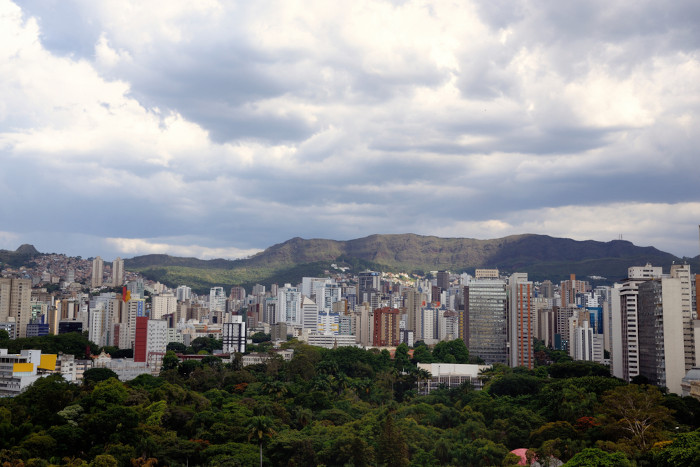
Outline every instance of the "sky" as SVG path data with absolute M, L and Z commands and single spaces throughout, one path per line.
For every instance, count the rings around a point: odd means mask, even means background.
M 293 237 L 346 240 L 378 233 L 401 233 L 485 239 L 528 233 L 606 242 L 620 238 L 682 256 L 697 256 L 700 207 L 700 1 L 604 1 L 330 1 L 102 0 L 0 0 L 0 248 L 13 249 L 30 242 L 40 251 L 109 259 L 155 253 L 212 258 L 242 258 Z

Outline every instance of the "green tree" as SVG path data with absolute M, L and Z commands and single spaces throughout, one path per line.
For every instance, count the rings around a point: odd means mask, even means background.
M 262 449 L 264 440 L 266 437 L 270 437 L 275 434 L 273 428 L 273 421 L 270 417 L 262 415 L 263 416 L 255 416 L 250 419 L 248 423 L 249 435 L 248 439 L 254 439 L 259 443 L 260 466 L 262 467 L 263 463 L 263 456 Z
M 102 381 L 108 380 L 109 378 L 113 378 L 118 379 L 118 375 L 112 370 L 108 368 L 92 368 L 85 371 L 83 375 L 83 384 L 87 386 L 88 385 L 93 385 Z
M 112 455 L 108 454 L 99 454 L 89 463 L 89 467 L 118 467 L 118 463 L 116 459 Z
M 401 431 L 396 425 L 394 421 L 393 414 L 388 413 L 383 422 L 380 435 L 378 442 L 378 456 L 380 464 L 384 464 L 388 467 L 404 467 L 409 465 L 409 456 L 408 447 L 402 435 Z
M 573 456 L 566 464 L 567 467 L 630 467 L 633 465 L 631 462 L 623 453 L 619 452 L 610 453 L 597 448 L 587 448 Z
M 184 344 L 179 342 L 169 342 L 166 347 L 166 351 L 172 351 L 175 353 L 182 353 L 186 352 L 187 348 L 188 347 Z
M 653 452 L 654 456 L 655 465 L 662 467 L 674 467 L 695 466 L 700 465 L 700 430 L 688 433 L 681 433 L 675 436 L 672 442 L 662 447 L 654 448 Z
M 614 427 L 622 434 L 622 438 L 626 439 L 641 452 L 646 452 L 654 442 L 663 438 L 663 429 L 665 424 L 673 420 L 670 414 L 670 410 L 661 404 L 663 397 L 658 388 L 651 386 L 628 385 L 618 387 L 604 394 L 598 410 L 613 421 Z
M 469 352 L 462 338 L 449 341 L 441 341 L 436 344 L 432 353 L 437 362 L 441 362 L 465 364 L 469 364 Z

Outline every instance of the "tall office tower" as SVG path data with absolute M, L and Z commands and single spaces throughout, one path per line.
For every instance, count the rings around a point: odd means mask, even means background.
M 260 284 L 255 284 L 252 289 L 251 294 L 254 295 L 264 295 L 265 293 L 265 286 Z
M 398 346 L 400 334 L 400 313 L 398 309 L 393 309 L 387 307 L 375 309 L 374 311 L 373 322 L 374 320 L 372 345 L 380 347 L 389 346 Z
M 112 287 L 118 287 L 124 285 L 124 262 L 119 256 L 112 262 Z
M 419 325 L 419 315 L 421 307 L 426 305 L 426 299 L 425 294 L 423 294 L 414 288 L 409 288 L 404 291 L 404 300 L 407 316 L 407 324 L 406 322 L 407 329 L 415 331 L 414 337 L 418 340 L 422 340 L 422 332 Z
M 680 278 L 664 278 L 649 280 L 638 285 L 638 313 L 639 331 L 638 335 L 639 349 L 639 373 L 649 379 L 652 383 L 662 387 L 667 387 L 669 391 L 681 396 L 681 380 L 686 375 L 685 364 L 684 323 L 682 296 L 682 283 Z
M 515 273 L 509 277 L 509 331 L 510 353 L 510 363 L 511 367 L 522 366 L 532 369 L 534 367 L 533 342 L 537 325 L 535 308 L 533 304 L 533 283 L 527 279 L 527 273 Z
M 98 256 L 93 260 L 92 264 L 91 287 L 94 288 L 99 287 L 103 285 L 103 275 L 104 263 L 100 256 Z
M 231 289 L 230 295 L 230 299 L 235 300 L 245 300 L 246 296 L 245 288 L 241 286 L 233 286 Z
M 481 279 L 471 281 L 464 289 L 464 303 L 465 307 L 462 326 L 465 344 L 469 350 L 470 354 L 480 357 L 488 364 L 498 363 L 507 364 L 508 360 L 507 346 L 508 336 L 506 298 L 506 281 L 498 279 Z
M 676 278 L 680 281 L 681 293 L 681 306 L 683 322 L 683 336 L 685 360 L 685 368 L 686 372 L 695 367 L 695 346 L 693 328 L 693 315 L 690 266 L 687 264 L 673 264 L 670 269 L 670 278 Z
M 185 285 L 181 285 L 177 287 L 176 292 L 176 297 L 177 301 L 182 302 L 187 301 L 185 300 L 190 300 L 192 295 L 192 289 L 189 287 Z
M 318 326 L 319 308 L 315 302 L 311 298 L 302 295 L 301 307 L 302 319 L 302 327 L 309 330 L 316 331 Z
M 265 299 L 265 307 L 263 313 L 262 321 L 271 325 L 275 324 L 279 321 L 278 316 L 278 300 L 277 296 L 273 297 L 269 297 Z
M 214 287 L 210 289 L 209 306 L 209 311 L 226 311 L 226 298 L 223 287 Z
M 585 281 L 576 280 L 575 274 L 571 274 L 569 280 L 563 281 L 560 283 L 561 305 L 563 307 L 576 304 L 576 294 L 583 293 L 590 291 L 590 284 Z
M 242 316 L 229 315 L 222 326 L 223 351 L 226 353 L 232 353 L 237 352 L 244 353 L 246 346 L 246 324 Z M 283 332 L 284 336 L 276 336 L 282 340 L 286 339 L 286 328 Z
M 358 283 L 357 290 L 358 302 L 362 303 L 366 301 L 371 302 L 371 295 L 379 293 L 381 286 L 381 273 L 373 271 L 365 271 L 358 274 Z
M 297 287 L 293 287 L 288 283 L 283 287 L 278 289 L 278 317 L 278 321 L 283 321 L 289 326 L 302 326 L 301 299 L 302 294 Z
M 441 291 L 445 291 L 449 289 L 450 281 L 450 273 L 446 271 L 438 271 L 437 274 L 437 287 L 439 287 Z
M 177 315 L 177 298 L 171 293 L 163 293 L 165 294 L 155 295 L 152 298 L 151 319 L 158 320 L 163 319 L 164 316 L 169 315 Z
M 662 277 L 662 267 L 653 267 L 647 263 L 644 267 L 628 267 L 628 278 L 622 281 L 619 289 L 620 303 L 620 311 L 622 342 L 622 379 L 629 381 L 639 374 L 639 364 L 640 352 L 638 340 L 638 306 L 637 302 L 639 285 L 650 280 Z

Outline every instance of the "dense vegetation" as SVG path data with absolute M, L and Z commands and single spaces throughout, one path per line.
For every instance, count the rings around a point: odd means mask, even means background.
M 13 466 L 30 465 L 205 465 L 220 466 L 259 465 L 261 455 L 265 465 L 399 465 L 512 465 L 518 461 L 509 450 L 530 447 L 529 455 L 545 459 L 551 455 L 575 465 L 697 465 L 700 455 L 700 401 L 664 394 L 656 387 L 627 384 L 609 376 L 604 366 L 567 360 L 530 370 L 498 366 L 484 373 L 486 388 L 479 392 L 466 385 L 456 389 L 440 389 L 424 397 L 416 394 L 415 381 L 428 376 L 414 365 L 405 345 L 400 346 L 393 361 L 388 352 L 345 347 L 327 350 L 290 341 L 296 352 L 289 363 L 273 357 L 268 363 L 241 368 L 239 355 L 231 364 L 209 355 L 201 361 L 180 361 L 173 351 L 167 353 L 160 378 L 144 375 L 123 384 L 108 370 L 89 370 L 82 386 L 71 385 L 55 375 L 40 380 L 18 397 L 0 400 L 0 463 Z M 462 361 L 470 357 L 461 341 L 452 341 L 430 350 L 422 347 L 419 358 Z M 258 345 L 267 342 L 261 334 Z

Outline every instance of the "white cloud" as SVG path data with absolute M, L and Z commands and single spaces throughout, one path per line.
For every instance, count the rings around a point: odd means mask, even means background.
M 202 259 L 213 259 L 217 258 L 232 259 L 237 259 L 250 256 L 261 251 L 260 249 L 242 249 L 231 247 L 207 247 L 199 245 L 185 244 L 165 243 L 150 239 L 118 238 L 106 238 L 105 243 L 120 253 L 133 256 L 149 254 L 166 254 L 183 257 L 194 257 Z
M 623 2 L 610 9 L 599 3 L 569 5 L 521 1 L 504 10 L 496 5 L 421 1 L 395 2 L 361 1 L 343 5 L 324 2 L 148 2 L 136 1 L 72 2 L 64 13 L 37 2 L 32 9 L 4 0 L 0 6 L 0 195 L 13 201 L 0 208 L 4 229 L 23 235 L 49 224 L 70 232 L 80 215 L 69 210 L 85 209 L 80 225 L 86 235 L 123 239 L 109 245 L 141 251 L 180 246 L 178 251 L 211 255 L 232 243 L 262 248 L 294 236 L 344 238 L 382 232 L 493 236 L 526 231 L 571 237 L 614 238 L 637 225 L 641 242 L 653 241 L 679 254 L 692 254 L 696 219 L 678 213 L 672 230 L 664 228 L 676 211 L 695 213 L 697 128 L 700 105 L 700 43 L 692 34 L 698 10 L 687 4 L 669 5 L 664 16 L 653 2 Z M 82 24 L 90 33 L 67 35 L 61 24 Z M 52 206 L 40 222 L 28 214 L 43 204 Z M 584 213 L 590 227 L 582 228 L 568 212 Z M 206 234 L 206 246 L 181 239 Z M 115 222 L 116 212 L 127 221 Z

